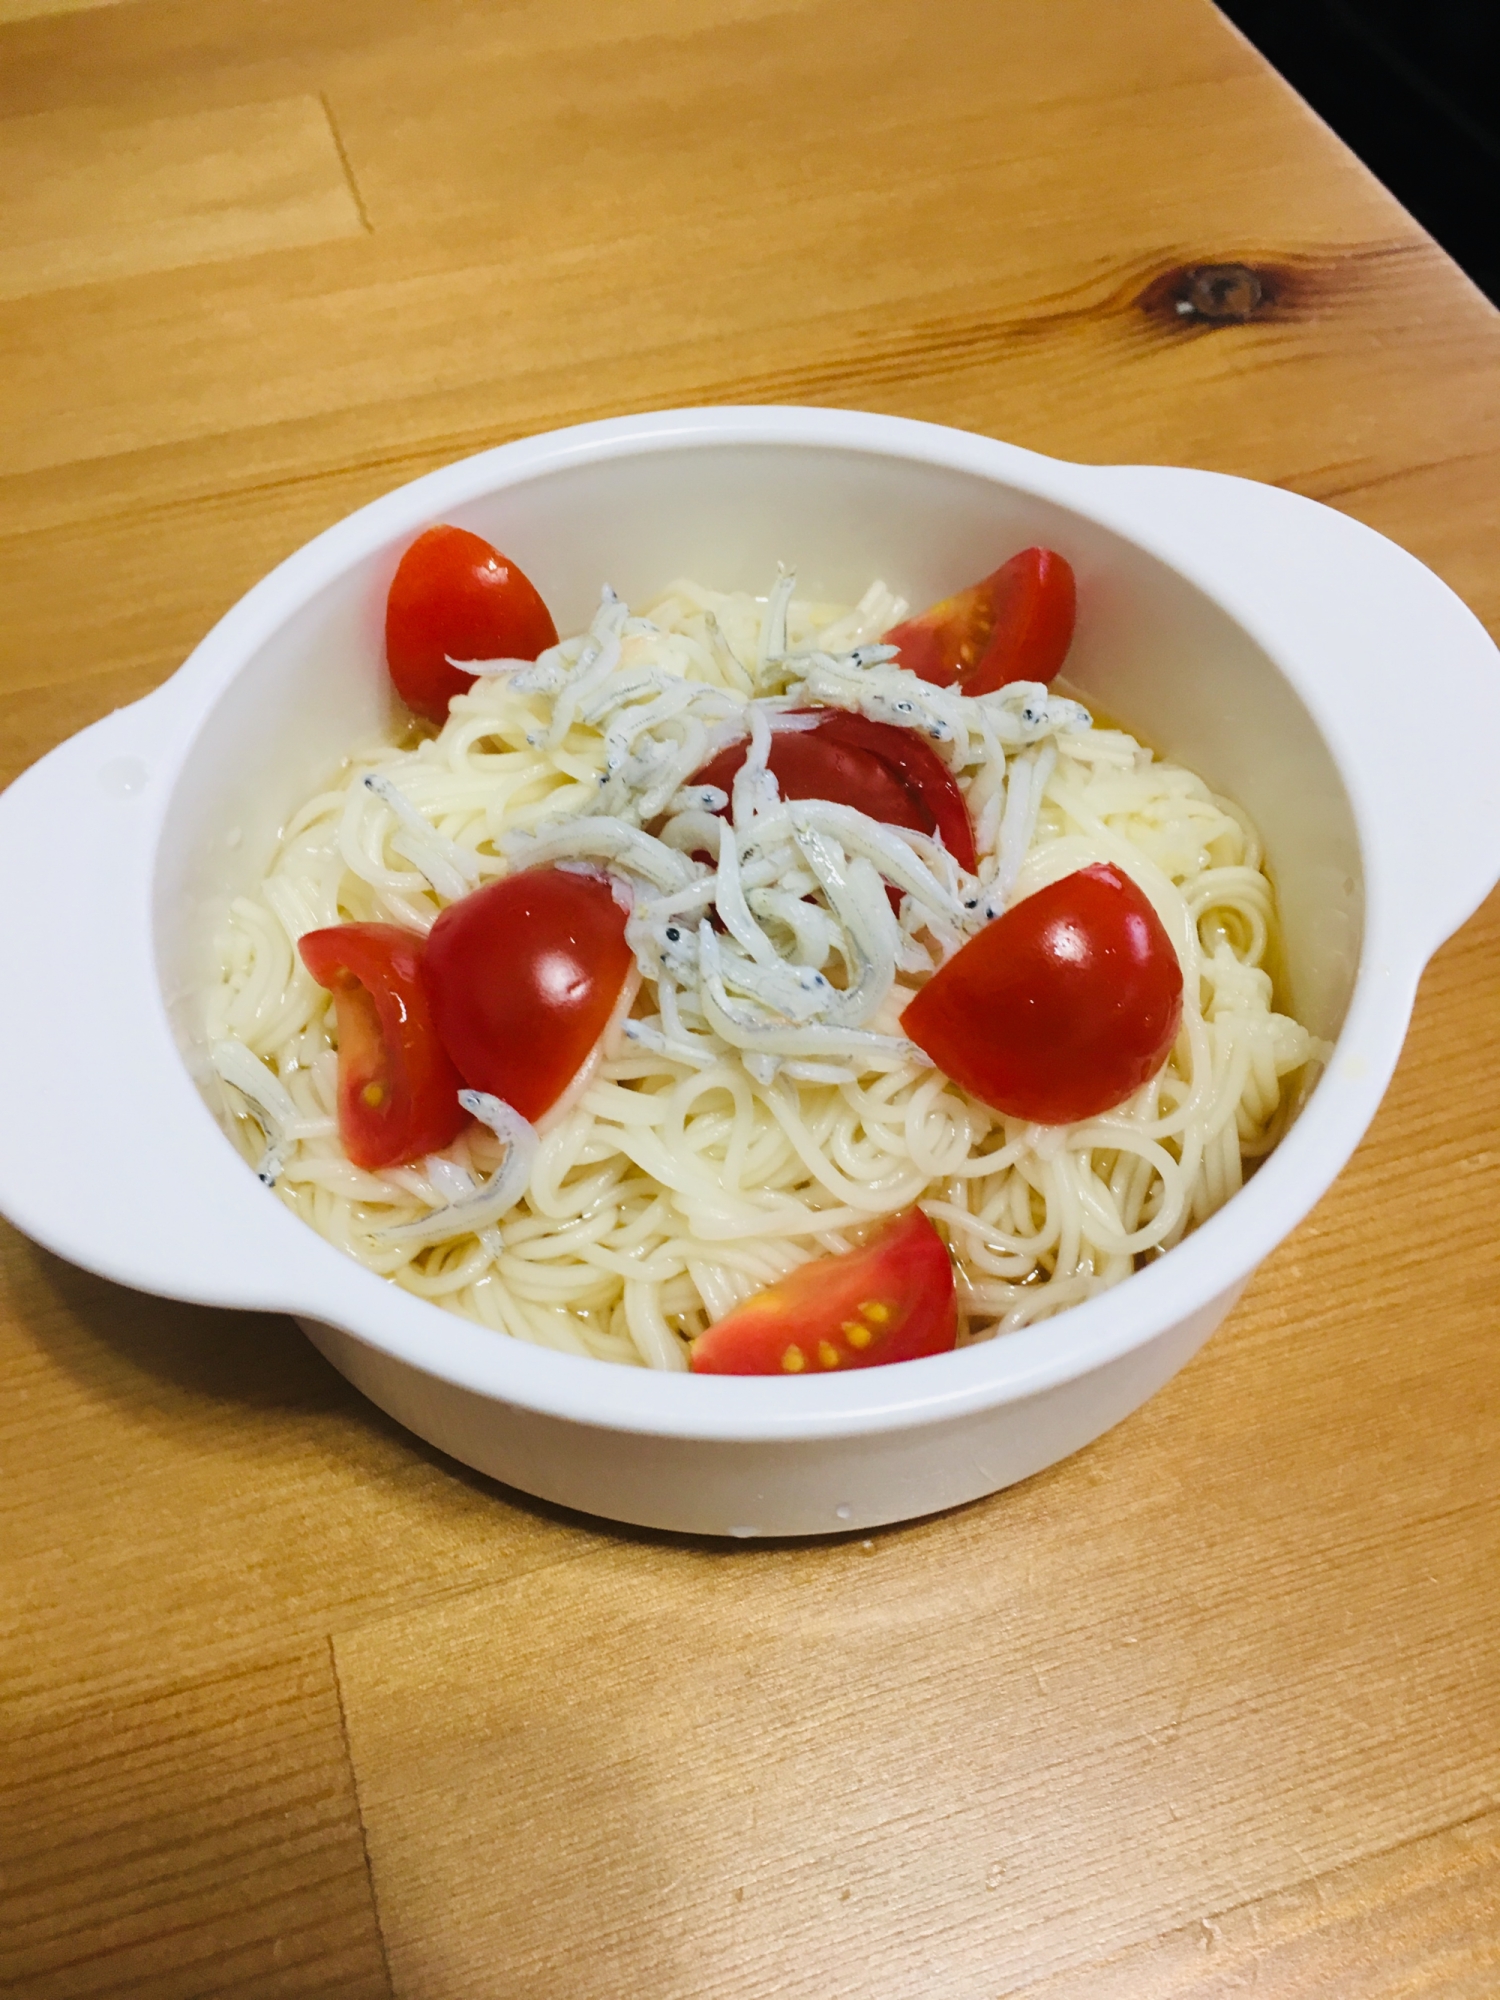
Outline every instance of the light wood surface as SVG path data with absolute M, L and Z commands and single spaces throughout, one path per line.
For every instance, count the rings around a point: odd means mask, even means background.
M 0 122 L 0 179 L 11 191 L 0 213 L 0 298 L 24 297 L 357 235 L 364 226 L 325 106 L 315 96 L 135 121 L 93 111 L 52 111 Z
M 285 1321 L 188 1309 L 121 1292 L 4 1233 L 0 1278 L 0 1989 L 37 2000 L 86 1995 L 718 2000 L 1026 2000 L 1489 1996 L 1500 1990 L 1500 1063 L 1500 902 L 1493 901 L 1431 967 L 1396 1084 L 1354 1162 L 1199 1359 L 1118 1432 L 1027 1485 L 945 1518 L 829 1544 L 722 1548 L 574 1519 L 464 1473 L 362 1405 Z M 1500 631 L 1500 331 L 1493 311 L 1203 0 L 864 0 L 129 0 L 0 0 L 0 777 L 166 676 L 224 607 L 307 535 L 404 478 L 500 439 L 597 414 L 707 400 L 799 400 L 897 411 L 967 426 L 1067 457 L 1199 463 L 1285 484 L 1345 508 L 1411 547 Z M 1176 313 L 1187 266 L 1250 263 L 1266 295 L 1247 324 Z

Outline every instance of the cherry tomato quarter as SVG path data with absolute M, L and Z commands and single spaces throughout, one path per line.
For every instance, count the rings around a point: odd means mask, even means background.
M 915 1359 L 953 1348 L 957 1329 L 954 1277 L 950 1257 L 932 1222 L 916 1207 L 884 1223 L 863 1246 L 847 1254 L 814 1260 L 755 1295 L 704 1331 L 692 1344 L 690 1366 L 697 1373 L 798 1375 L 827 1373 Z
M 965 695 L 978 696 L 1015 681 L 1049 682 L 1059 671 L 1071 645 L 1076 615 L 1076 584 L 1071 565 L 1057 552 L 1034 546 L 1011 558 L 979 583 L 886 632 L 884 642 L 898 647 L 901 666 L 942 687 L 956 683 Z
M 952 774 L 927 739 L 915 730 L 873 720 L 858 713 L 834 710 L 824 712 L 825 718 L 813 735 L 878 757 L 899 775 L 933 825 L 916 827 L 916 831 L 936 832 L 959 865 L 972 872 L 977 864 L 972 823 L 962 794 Z M 890 823 L 915 825 L 915 821 Z
M 347 1157 L 356 1165 L 371 1171 L 416 1160 L 451 1143 L 468 1120 L 456 1097 L 462 1081 L 443 1047 L 433 1022 L 421 976 L 423 940 L 398 926 L 382 923 L 347 923 L 304 934 L 298 947 L 311 976 L 334 995 L 338 1035 L 338 1104 L 340 1136 Z
M 538 867 L 487 885 L 451 904 L 440 914 L 427 941 L 422 971 L 437 1032 L 467 1086 L 499 1097 L 533 1122 L 557 1101 L 591 1053 L 610 1020 L 634 961 L 625 939 L 626 914 L 605 878 L 564 868 Z
M 1064 1124 L 1101 1114 L 1118 1104 L 1159 1071 L 1175 1040 L 1181 1016 L 1183 983 L 1177 953 L 1148 899 L 1132 880 L 1112 864 L 1096 864 L 1077 871 L 1016 904 L 972 937 L 909 1002 L 901 1017 L 902 1030 L 950 1077 L 977 1098 L 1008 1115 L 1043 1124 Z
M 775 729 L 768 761 L 786 799 L 820 799 L 848 805 L 881 822 L 939 836 L 961 866 L 972 871 L 976 863 L 973 832 L 964 799 L 950 771 L 925 738 L 913 730 L 835 709 L 794 711 L 796 715 L 817 718 L 813 727 Z M 729 792 L 749 749 L 743 742 L 721 752 L 689 780 L 691 785 L 713 784 Z
M 405 551 L 389 589 L 386 616 L 386 655 L 391 678 L 402 699 L 417 713 L 440 724 L 446 719 L 451 698 L 472 686 L 475 677 L 449 665 L 449 659 L 532 659 L 557 642 L 557 630 L 547 607 L 523 571 L 482 538 L 458 527 L 440 525 L 427 530 Z

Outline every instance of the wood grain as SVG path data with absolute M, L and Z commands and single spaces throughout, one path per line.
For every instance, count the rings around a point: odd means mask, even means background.
M 1500 1982 L 1500 1816 L 1488 1814 L 1313 1878 L 1267 1898 L 1225 1909 L 1110 1960 L 1021 1989 L 1015 2000 L 1207 2000 L 1247 1990 L 1326 1995 L 1332 2000 L 1488 2000 Z
M 50 15 L 67 14 L 94 9 L 98 7 L 127 4 L 127 0 L 0 0 L 0 25 L 24 21 Z
M 325 108 L 318 98 L 303 97 L 147 120 L 128 120 L 95 111 L 53 111 L 0 122 L 0 177 L 12 190 L 0 210 L 0 298 L 21 296 L 356 236 L 364 226 Z
M 246 2000 L 298 1995 L 377 2000 L 389 1992 L 328 1648 L 97 1707 L 61 1709 L 41 1725 L 5 1734 L 2 1873 L 7 1920 L 0 1935 L 0 1986 L 29 2000 L 81 2000 L 84 1995 L 141 1996 L 141 2000 L 194 2000 L 208 1991 Z
M 286 1322 L 163 1305 L 74 1272 L 0 1227 L 0 1822 L 0 1982 L 25 1995 L 398 1994 L 405 2000 L 702 1995 L 1135 1997 L 1486 1996 L 1500 1985 L 1500 1490 L 1494 1351 L 1500 1278 L 1500 898 L 1429 969 L 1399 1074 L 1366 1143 L 1308 1223 L 1266 1264 L 1223 1334 L 1148 1408 L 1076 1460 L 963 1513 L 844 1543 L 725 1550 L 573 1519 L 461 1472 L 365 1407 Z M 0 0 L 0 778 L 164 677 L 246 586 L 311 534 L 392 485 L 462 453 L 561 422 L 704 400 L 795 401 L 898 410 L 1080 459 L 1192 462 L 1290 485 L 1358 515 L 1429 561 L 1500 632 L 1500 337 L 1494 312 L 1206 3 L 782 0 L 140 0 L 88 9 Z M 1244 324 L 1176 312 L 1196 267 L 1248 265 L 1261 300 Z
M 58 1699 L 98 1701 L 152 1689 L 167 1675 L 195 1676 L 248 1665 L 268 1651 L 319 1643 L 331 1628 L 417 1600 L 570 1560 L 601 1544 L 602 1529 L 505 1508 L 498 1536 L 494 1486 L 462 1475 L 376 1414 L 317 1356 L 291 1322 L 257 1315 L 223 1315 L 125 1292 L 62 1263 L 0 1224 L 0 1377 L 9 1387 L 0 1411 L 0 1459 L 12 1474 L 0 1489 L 0 1536 L 10 1630 L 0 1650 L 0 1697 L 17 1717 L 40 1719 Z
M 1494 1698 L 1479 1642 L 1425 1624 L 1449 1523 L 1416 1522 L 1353 1560 L 1328 1532 L 1231 1531 L 1216 1487 L 1199 1480 L 1200 1519 L 1179 1535 L 1154 1509 L 1120 1519 L 1104 1453 L 1092 1488 L 1055 1521 L 1045 1480 L 1020 1504 L 944 1525 L 949 1562 L 933 1568 L 855 1544 L 803 1560 L 672 1562 L 672 1617 L 648 1573 L 608 1577 L 589 1564 L 372 1628 L 338 1644 L 353 1747 L 398 1991 L 477 1992 L 486 1974 L 509 1992 L 599 1997 L 630 1990 L 633 1970 L 649 1962 L 659 1995 L 954 1996 L 993 1990 L 1268 1895 L 1476 1812 L 1500 1783 L 1500 1757 L 1473 1758 Z M 1452 1747 L 1383 1732 L 1377 1720 L 1417 1687 L 1445 1706 Z M 1138 1582 L 1146 1549 L 1196 1602 L 1196 1644 Z M 1065 1591 L 1089 1602 L 1085 1621 L 1059 1631 L 1054 1610 Z M 1285 1593 L 1291 1565 L 1338 1588 Z M 564 1618 L 577 1668 L 559 1675 L 555 1633 Z M 1205 1498 L 1217 1529 L 1210 1564 L 1199 1557 Z M 1349 1631 L 1352 1604 L 1381 1609 L 1380 1623 Z M 1026 1543 L 1024 1565 L 994 1547 L 1014 1534 Z M 1404 1782 L 1410 1758 L 1425 1770 L 1420 1793 Z M 456 1896 L 468 1915 L 461 1934 L 448 1920 Z

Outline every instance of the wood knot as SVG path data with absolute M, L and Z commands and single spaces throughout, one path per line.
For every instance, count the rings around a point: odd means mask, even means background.
M 1191 316 L 1214 323 L 1244 323 L 1261 308 L 1265 293 L 1261 279 L 1255 270 L 1245 264 L 1212 264 L 1189 268 L 1183 275 L 1183 283 L 1175 298 L 1175 309 L 1180 317 Z
M 1136 302 L 1143 313 L 1161 323 L 1203 328 L 1242 324 L 1273 316 L 1274 309 L 1284 303 L 1282 274 L 1268 266 L 1254 266 L 1240 261 L 1177 265 L 1158 274 L 1139 295 Z

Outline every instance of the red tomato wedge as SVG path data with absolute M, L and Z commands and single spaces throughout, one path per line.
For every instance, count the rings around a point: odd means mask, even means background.
M 768 761 L 786 799 L 824 799 L 853 807 L 882 822 L 941 837 L 948 850 L 965 870 L 976 866 L 973 830 L 962 795 L 950 771 L 925 738 L 913 730 L 836 709 L 793 711 L 817 719 L 815 727 L 776 729 Z M 720 753 L 688 780 L 691 785 L 712 784 L 730 792 L 749 746 L 739 743 Z
M 914 1207 L 884 1223 L 861 1249 L 812 1261 L 746 1301 L 708 1329 L 692 1343 L 690 1362 L 693 1372 L 723 1374 L 816 1374 L 916 1359 L 953 1348 L 957 1327 L 954 1279 L 949 1254 L 931 1221 Z
M 978 696 L 1015 681 L 1049 682 L 1060 669 L 1071 645 L 1076 615 L 1076 585 L 1071 565 L 1057 552 L 1033 546 L 1016 555 L 977 584 L 884 633 L 884 642 L 899 648 L 900 664 L 930 682 L 944 686 L 956 683 L 965 695 Z
M 371 1170 L 413 1161 L 449 1145 L 468 1120 L 456 1097 L 462 1083 L 434 1028 L 421 976 L 423 940 L 398 926 L 374 922 L 344 924 L 304 934 L 298 948 L 311 975 L 334 995 L 338 1034 L 338 1093 L 340 1137 L 347 1156 L 355 1165 Z
M 472 686 L 476 677 L 452 667 L 448 660 L 532 659 L 557 642 L 557 630 L 545 603 L 522 571 L 480 536 L 444 524 L 425 531 L 404 553 L 390 587 L 385 626 L 388 668 L 398 693 L 415 712 L 440 724 L 446 719 L 451 698 Z
M 528 1120 L 537 1120 L 563 1094 L 607 1027 L 634 962 L 625 938 L 626 912 L 616 900 L 607 879 L 563 868 L 537 867 L 477 889 L 442 911 L 427 940 L 422 973 L 438 1033 L 466 1085 L 503 1099 Z
M 1003 1113 L 1038 1123 L 1061 1124 L 1096 1116 L 1116 1106 L 1159 1070 L 1175 1040 L 1181 1016 L 1183 981 L 1176 950 L 1147 898 L 1129 877 L 1112 864 L 1096 864 L 1077 871 L 1015 905 L 972 937 L 907 1004 L 901 1027 L 961 1087 Z

